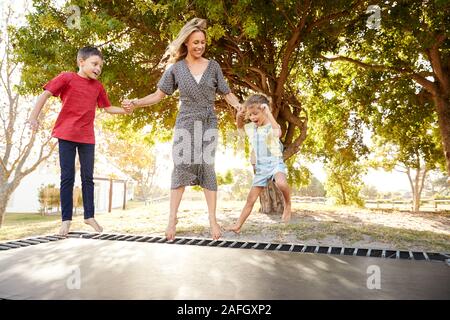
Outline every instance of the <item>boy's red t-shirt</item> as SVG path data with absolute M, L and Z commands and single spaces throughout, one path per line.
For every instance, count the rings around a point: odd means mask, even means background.
M 63 72 L 56 77 L 48 82 L 43 88 L 51 92 L 55 96 L 59 96 L 62 101 L 62 107 L 55 124 L 52 132 L 52 136 L 61 139 L 75 142 L 95 144 L 94 123 L 96 107 L 102 108 L 111 106 L 106 92 L 100 81 L 93 79 L 87 79 L 80 76 L 74 72 Z

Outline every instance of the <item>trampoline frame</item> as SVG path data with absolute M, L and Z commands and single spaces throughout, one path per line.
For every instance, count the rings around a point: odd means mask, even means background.
M 104 240 L 154 243 L 184 245 L 190 245 L 227 248 L 242 249 L 264 250 L 269 251 L 284 251 L 296 253 L 314 253 L 331 255 L 350 256 L 371 257 L 391 259 L 399 259 L 435 262 L 444 262 L 450 266 L 450 253 L 424 252 L 419 251 L 388 249 L 365 248 L 313 245 L 285 243 L 255 242 L 232 240 L 215 240 L 203 238 L 187 237 L 177 237 L 173 241 L 169 241 L 164 237 L 159 236 L 105 233 L 94 233 L 75 231 L 69 233 L 67 237 L 56 235 L 52 235 L 35 237 L 9 241 L 0 243 L 0 251 L 13 249 L 55 241 L 63 240 L 67 238 L 75 238 Z

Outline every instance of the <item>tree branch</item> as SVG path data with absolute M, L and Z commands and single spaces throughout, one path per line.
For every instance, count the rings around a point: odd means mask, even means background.
M 304 124 L 305 121 L 307 121 L 307 118 L 301 118 L 295 115 L 291 112 L 290 108 L 284 108 L 279 112 L 282 114 L 283 118 L 287 120 L 289 122 L 294 124 L 300 128 L 302 128 Z M 303 119 L 303 123 L 302 121 Z
M 446 40 L 446 36 L 444 34 L 440 34 L 436 37 L 436 41 L 431 48 L 426 50 L 427 55 L 430 61 L 434 74 L 439 82 L 441 83 L 444 92 L 448 95 L 450 92 L 450 87 L 448 75 L 444 71 L 440 55 L 439 50 L 440 45 Z
M 421 194 L 423 189 L 426 176 L 426 175 L 428 171 L 426 167 L 424 167 L 423 173 L 422 175 L 420 187 L 418 195 L 419 194 Z M 419 175 L 419 172 L 416 174 Z
M 97 46 L 98 47 L 100 48 L 106 45 L 107 44 L 108 44 L 117 40 L 124 36 L 125 34 L 129 33 L 130 29 L 131 28 L 126 28 L 125 30 L 120 33 L 115 37 Z
M 322 25 L 329 22 L 329 21 L 334 20 L 337 18 L 347 15 L 351 12 L 358 8 L 360 6 L 366 2 L 363 0 L 358 0 L 348 9 L 325 16 L 315 21 L 309 25 L 308 26 L 306 30 L 307 33 L 311 32 L 314 28 Z
M 344 61 L 352 63 L 362 68 L 367 69 L 371 69 L 377 71 L 385 71 L 399 73 L 405 76 L 409 77 L 414 80 L 425 88 L 429 91 L 434 95 L 437 94 L 437 88 L 435 84 L 419 74 L 414 72 L 408 68 L 401 68 L 389 67 L 382 65 L 376 65 L 365 63 L 355 59 L 347 57 L 342 56 L 328 57 L 321 55 L 319 56 L 324 59 L 332 62 L 337 61 Z
M 281 69 L 277 82 L 275 92 L 275 99 L 276 97 L 275 105 L 279 105 L 281 101 L 282 95 L 284 89 L 284 85 L 289 74 L 289 65 L 290 59 L 293 53 L 293 52 L 300 42 L 301 38 L 301 31 L 304 27 L 306 23 L 306 19 L 307 15 L 303 15 L 295 29 L 293 29 L 292 36 L 288 41 L 285 48 L 282 60 Z
M 263 91 L 270 94 L 271 92 L 269 87 L 268 86 L 268 77 L 272 77 L 269 75 L 268 75 L 258 68 L 256 67 L 249 67 L 248 69 L 255 72 L 259 74 L 261 78 L 261 83 Z
M 297 153 L 298 153 L 299 149 L 303 142 L 306 138 L 307 134 L 307 120 L 306 118 L 301 129 L 301 130 L 300 134 L 291 145 L 289 145 L 283 153 L 283 159 L 286 160 Z
M 34 171 L 39 165 L 50 157 L 56 147 L 57 143 L 53 143 L 50 145 L 50 149 L 47 154 L 43 157 L 43 150 L 44 148 L 50 140 L 51 138 L 48 141 L 42 145 L 39 154 L 38 160 L 31 166 L 25 170 L 23 171 L 17 170 L 13 180 L 10 184 L 11 185 L 13 189 L 15 189 L 22 179 L 30 173 Z
M 284 9 L 285 8 L 281 8 L 281 3 L 278 1 L 272 0 L 273 3 L 278 9 L 282 14 L 291 28 L 291 29 L 295 29 L 295 25 L 294 24 L 290 19 L 286 13 Z M 297 4 L 298 4 L 301 2 L 299 1 Z

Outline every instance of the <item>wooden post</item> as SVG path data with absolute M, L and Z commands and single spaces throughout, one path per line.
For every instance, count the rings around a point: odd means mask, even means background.
M 126 208 L 126 202 L 127 196 L 126 198 L 127 192 L 127 182 L 125 179 L 124 184 L 124 188 L 123 203 L 123 210 L 127 209 Z
M 109 180 L 110 182 L 109 197 L 109 201 L 108 212 L 110 213 L 112 210 L 112 204 L 113 188 L 113 180 L 111 176 Z

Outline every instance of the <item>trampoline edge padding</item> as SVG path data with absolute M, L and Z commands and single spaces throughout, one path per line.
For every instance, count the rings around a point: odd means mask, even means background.
M 0 243 L 0 251 L 13 249 L 35 245 L 72 238 L 104 240 L 155 243 L 177 245 L 189 245 L 241 249 L 265 250 L 270 251 L 281 251 L 297 253 L 307 253 L 322 254 L 344 256 L 353 256 L 379 258 L 409 260 L 436 262 L 443 262 L 450 266 L 450 253 L 411 251 L 391 249 L 363 248 L 331 246 L 284 243 L 259 242 L 230 240 L 215 240 L 203 238 L 182 237 L 178 237 L 171 241 L 167 241 L 166 237 L 146 235 L 97 233 L 75 231 L 69 233 L 67 237 L 56 235 L 41 236 L 9 241 Z

